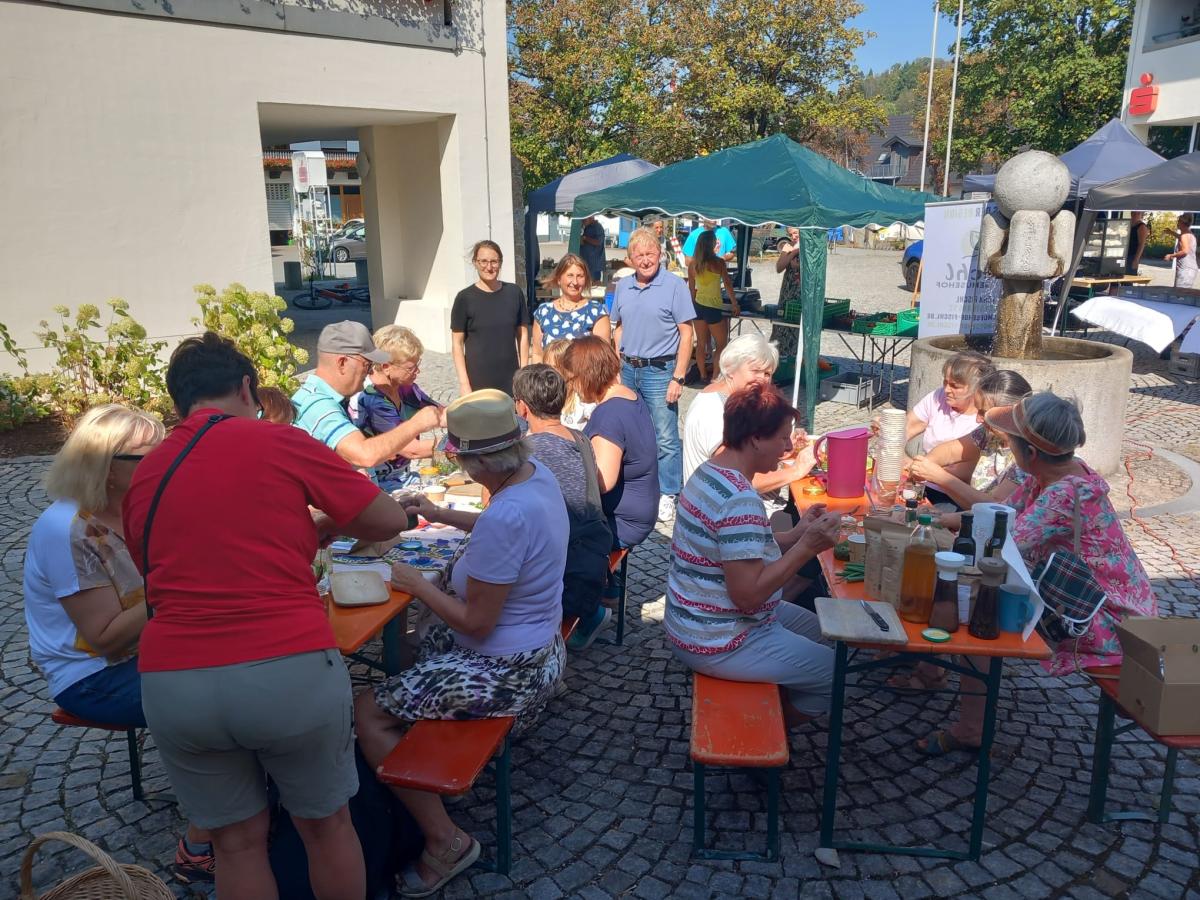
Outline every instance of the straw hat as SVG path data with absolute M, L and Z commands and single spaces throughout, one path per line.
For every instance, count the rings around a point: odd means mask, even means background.
M 1051 440 L 1034 429 L 1029 420 L 1029 416 L 1026 406 L 1028 401 L 1040 395 L 1032 395 L 1011 406 L 992 407 L 983 414 L 986 424 L 997 430 L 1022 438 L 1030 445 L 1052 456 L 1060 456 L 1074 451 L 1078 445 L 1064 446 Z
M 457 455 L 491 453 L 511 447 L 521 440 L 521 433 L 516 416 L 512 397 L 498 389 L 484 389 L 472 392 L 454 401 L 446 408 L 447 434 L 446 451 Z

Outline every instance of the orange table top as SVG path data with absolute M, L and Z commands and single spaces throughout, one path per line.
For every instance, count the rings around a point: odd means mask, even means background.
M 386 603 L 376 605 L 353 607 L 340 607 L 330 600 L 328 604 L 329 619 L 334 632 L 337 648 L 343 654 L 353 653 L 372 639 L 396 616 L 405 610 L 412 600 L 412 595 L 395 589 L 389 585 L 390 597 Z
M 802 513 L 815 504 L 825 504 L 829 512 L 850 513 L 861 518 L 869 512 L 870 502 L 865 494 L 855 498 L 833 498 L 823 492 L 815 495 L 805 493 L 804 488 L 815 484 L 824 486 L 823 480 L 816 476 L 809 475 L 790 483 L 789 490 L 797 509 Z
M 907 622 L 901 618 L 908 640 L 905 645 L 894 644 L 876 645 L 889 650 L 919 653 L 954 654 L 977 656 L 1031 659 L 1050 659 L 1051 651 L 1035 630 L 1026 641 L 1020 634 L 1001 632 L 996 640 L 983 640 L 971 636 L 964 624 L 952 634 L 949 641 L 942 643 L 930 642 L 920 635 L 927 625 Z M 864 582 L 843 582 L 839 576 L 846 563 L 835 559 L 831 549 L 822 552 L 818 558 L 832 597 L 854 601 L 869 599 Z

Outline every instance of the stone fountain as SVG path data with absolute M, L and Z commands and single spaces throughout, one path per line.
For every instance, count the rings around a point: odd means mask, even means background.
M 1030 150 L 1007 161 L 996 175 L 993 195 L 998 209 L 984 216 L 979 239 L 979 260 L 989 273 L 1001 279 L 1003 291 L 997 307 L 996 328 L 991 350 L 996 366 L 1021 373 L 1035 390 L 1048 390 L 1078 400 L 1088 439 L 1080 454 L 1100 474 L 1113 474 L 1121 463 L 1121 449 L 1133 356 L 1128 349 L 1104 343 L 1043 335 L 1043 280 L 1060 276 L 1070 267 L 1075 216 L 1062 208 L 1070 190 L 1070 174 L 1065 165 L 1051 154 Z M 959 334 L 917 340 L 912 349 L 908 407 L 941 385 L 943 364 L 950 355 L 967 348 L 966 338 Z

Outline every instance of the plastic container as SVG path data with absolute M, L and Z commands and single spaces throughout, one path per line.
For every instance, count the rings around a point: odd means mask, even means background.
M 913 623 L 924 624 L 929 622 L 933 601 L 937 571 L 934 557 L 937 552 L 936 543 L 933 536 L 930 515 L 922 514 L 918 520 L 918 525 L 913 531 L 905 551 L 898 612 L 901 618 Z

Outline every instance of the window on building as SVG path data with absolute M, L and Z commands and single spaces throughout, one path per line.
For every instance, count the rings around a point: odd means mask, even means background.
M 1193 125 L 1183 126 L 1150 126 L 1149 131 L 1147 145 L 1156 152 L 1168 159 L 1183 155 L 1189 152 L 1189 146 L 1193 140 Z

